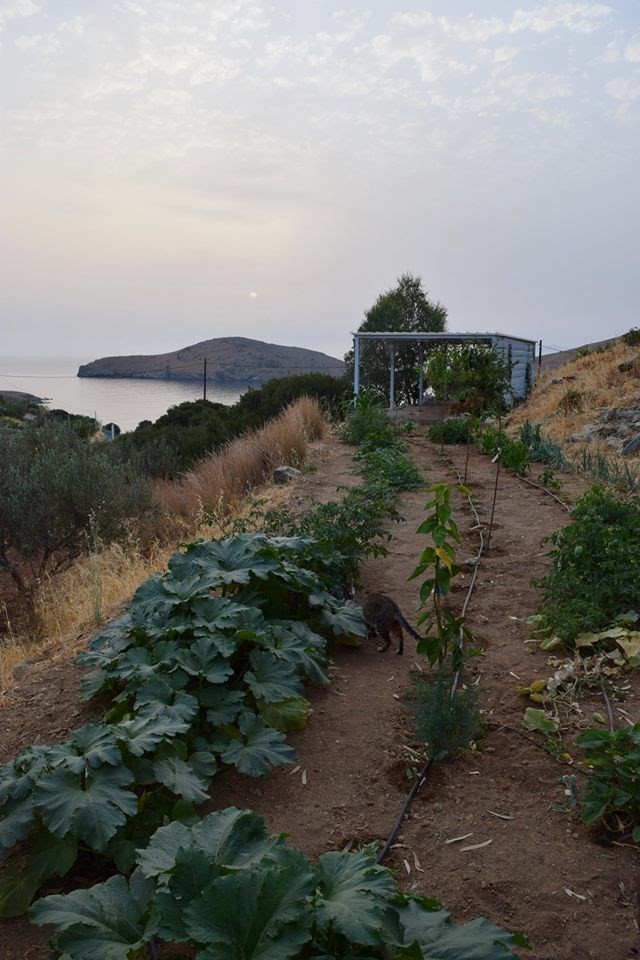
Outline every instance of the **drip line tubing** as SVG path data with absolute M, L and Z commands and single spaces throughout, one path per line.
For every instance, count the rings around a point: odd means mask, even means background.
M 422 786 L 432 765 L 432 758 L 429 758 L 418 773 L 405 799 L 391 832 L 377 858 L 376 863 L 381 864 L 389 852 L 418 792 Z M 467 500 L 474 515 L 479 533 L 480 543 L 478 551 L 472 562 L 475 569 L 462 607 L 461 618 L 464 619 L 476 582 L 479 565 L 484 549 L 484 539 L 482 525 L 471 495 L 466 493 Z M 451 689 L 451 697 L 453 698 L 460 680 L 461 668 L 457 668 L 453 678 Z M 462 477 L 450 458 L 442 453 L 442 458 L 454 471 L 457 475 L 460 485 L 462 485 Z M 459 638 L 459 649 L 462 650 L 464 645 L 464 632 L 461 627 Z M 426 444 L 415 444 L 423 447 L 427 450 Z

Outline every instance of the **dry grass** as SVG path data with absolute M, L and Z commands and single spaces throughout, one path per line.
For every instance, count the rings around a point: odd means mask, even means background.
M 174 482 L 158 485 L 157 495 L 164 509 L 190 522 L 196 522 L 197 518 L 209 515 L 223 508 L 230 509 L 240 500 L 267 480 L 275 467 L 283 464 L 299 466 L 305 462 L 309 442 L 322 436 L 326 429 L 326 422 L 317 401 L 304 397 L 293 403 L 278 417 L 256 432 L 232 441 L 221 451 L 201 461 L 191 470 Z
M 74 564 L 70 569 L 44 582 L 37 603 L 40 640 L 14 634 L 5 612 L 4 637 L 0 637 L 0 705 L 13 684 L 12 671 L 16 665 L 26 660 L 67 657 L 85 645 L 83 635 L 113 618 L 140 585 L 154 573 L 164 569 L 178 543 L 193 538 L 219 536 L 231 519 L 241 519 L 250 515 L 252 509 L 249 494 L 268 480 L 274 467 L 284 463 L 301 466 L 308 455 L 310 442 L 326 436 L 328 425 L 317 402 L 305 397 L 293 403 L 277 418 L 258 431 L 232 442 L 222 451 L 202 461 L 191 471 L 173 483 L 160 484 L 156 493 L 165 512 L 159 524 L 160 540 L 143 544 L 131 536 L 127 541 L 111 545 Z M 282 504 L 291 495 L 286 487 L 275 487 L 264 498 L 263 509 Z
M 527 402 L 517 409 L 509 419 L 510 426 L 519 426 L 526 420 L 544 422 L 544 429 L 554 441 L 560 442 L 589 423 L 597 422 L 605 411 L 640 402 L 640 368 L 623 373 L 618 370 L 618 365 L 636 355 L 637 349 L 620 342 L 610 349 L 601 353 L 596 352 L 576 359 L 540 379 L 534 388 Z M 581 405 L 580 409 L 573 408 L 575 404 Z

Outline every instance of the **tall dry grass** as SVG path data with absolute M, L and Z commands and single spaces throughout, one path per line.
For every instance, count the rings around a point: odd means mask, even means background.
M 619 372 L 618 365 L 638 354 L 638 349 L 620 342 L 608 350 L 579 357 L 549 374 L 544 374 L 536 384 L 526 403 L 516 409 L 509 419 L 510 426 L 519 426 L 526 420 L 544 422 L 544 429 L 554 441 L 560 442 L 589 423 L 597 422 L 606 411 L 636 403 L 640 400 L 640 369 L 633 369 L 628 372 Z M 581 404 L 581 409 L 571 409 L 574 402 Z
M 275 466 L 285 464 L 302 466 L 308 454 L 310 443 L 324 437 L 329 427 L 316 400 L 304 397 L 290 404 L 280 416 L 257 431 L 233 442 L 220 452 L 202 460 L 197 466 L 174 482 L 161 484 L 156 492 L 164 512 L 158 523 L 158 538 L 152 542 L 140 542 L 132 535 L 125 541 L 92 551 L 69 569 L 43 583 L 37 601 L 39 639 L 14 634 L 6 616 L 2 629 L 6 636 L 0 638 L 0 704 L 12 686 L 12 670 L 21 662 L 47 657 L 55 660 L 69 656 L 84 645 L 86 635 L 114 617 L 119 608 L 128 601 L 139 586 L 153 574 L 164 569 L 171 555 L 179 543 L 190 538 L 219 536 L 231 517 L 241 518 L 251 512 L 250 494 L 268 481 Z M 279 488 L 266 498 L 265 507 L 287 499 L 286 489 Z
M 279 417 L 271 421 L 259 430 L 230 442 L 223 450 L 201 461 L 177 480 L 160 484 L 157 489 L 158 499 L 166 511 L 191 522 L 222 509 L 232 509 L 237 502 L 264 483 L 271 475 L 275 467 L 282 465 L 299 466 L 305 462 L 309 443 L 323 436 L 328 426 L 317 401 L 304 396 L 290 404 Z

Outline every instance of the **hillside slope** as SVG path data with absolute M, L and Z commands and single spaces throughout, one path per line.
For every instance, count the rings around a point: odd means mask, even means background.
M 303 348 L 278 345 L 242 337 L 224 337 L 204 341 L 170 353 L 150 355 L 104 357 L 81 366 L 78 371 L 78 377 L 100 377 L 201 380 L 203 376 L 203 363 L 207 359 L 207 379 L 219 383 L 237 383 L 259 385 L 275 377 L 317 372 L 340 377 L 344 372 L 344 362 L 323 353 Z
M 510 425 L 519 426 L 527 420 L 541 423 L 545 432 L 556 442 L 604 444 L 616 453 L 635 454 L 640 452 L 640 444 L 628 448 L 629 441 L 640 438 L 640 346 L 630 346 L 621 339 L 606 348 L 576 358 L 553 371 L 542 374 L 526 402 L 517 408 L 509 418 Z

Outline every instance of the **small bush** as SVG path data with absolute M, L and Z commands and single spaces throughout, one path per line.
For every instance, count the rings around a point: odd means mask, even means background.
M 417 680 L 413 693 L 407 699 L 412 712 L 416 738 L 427 745 L 430 756 L 435 762 L 446 758 L 454 758 L 464 749 L 481 736 L 483 727 L 482 719 L 477 709 L 478 693 L 477 687 L 470 685 L 451 696 L 451 675 L 449 667 L 445 665 L 439 669 L 433 680 L 429 681 Z
M 571 413 L 581 413 L 584 408 L 584 402 L 585 398 L 582 392 L 574 388 L 569 388 L 560 399 L 559 404 L 559 408 L 566 417 Z
M 622 340 L 629 346 L 636 346 L 640 345 L 640 328 L 636 327 L 632 327 L 628 332 L 623 335 Z
M 429 439 L 434 442 L 449 444 L 463 444 L 467 442 L 470 428 L 470 424 L 467 418 L 462 417 L 458 418 L 449 418 L 430 426 L 427 433 Z
M 371 449 L 380 446 L 388 446 L 394 442 L 394 432 L 389 419 L 386 407 L 379 401 L 372 391 L 364 389 L 354 400 L 347 409 L 345 420 L 342 431 L 342 439 L 347 443 L 357 445 L 364 444 Z
M 640 609 L 640 506 L 637 501 L 625 502 L 604 491 L 603 487 L 595 486 L 578 501 L 572 515 L 573 521 L 564 529 L 553 534 L 549 541 L 552 545 L 552 567 L 545 576 L 533 582 L 543 590 L 540 628 L 570 642 L 582 632 L 599 630 L 611 624 L 619 613 L 632 609 Z

